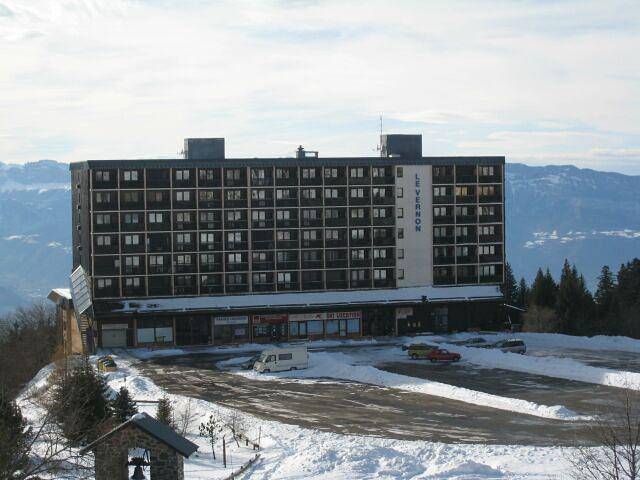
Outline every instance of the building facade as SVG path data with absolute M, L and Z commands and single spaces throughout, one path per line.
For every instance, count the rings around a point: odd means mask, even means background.
M 90 280 L 94 333 L 98 346 L 177 344 L 182 345 L 340 336 L 382 335 L 471 327 L 480 310 L 488 323 L 497 322 L 504 263 L 504 157 L 422 157 L 420 135 L 382 135 L 380 157 L 326 158 L 300 148 L 294 158 L 226 159 L 223 139 L 185 139 L 185 158 L 172 160 L 93 160 L 71 164 L 73 203 L 73 268 L 82 267 Z

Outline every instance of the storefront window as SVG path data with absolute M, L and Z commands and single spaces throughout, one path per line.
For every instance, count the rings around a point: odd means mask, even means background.
M 326 325 L 326 334 L 329 335 L 337 334 L 339 331 L 339 320 L 327 320 Z
M 360 320 L 358 319 L 349 319 L 347 324 L 347 328 L 348 334 L 360 334 Z
M 139 344 L 150 343 L 173 343 L 173 323 L 172 318 L 161 318 L 151 318 L 139 319 L 137 322 L 137 341 Z
M 226 342 L 248 340 L 249 333 L 248 326 L 248 316 L 232 316 L 228 317 L 214 317 L 214 341 L 219 342 Z
M 316 320 L 318 321 L 311 321 L 307 322 L 307 331 L 309 335 L 322 335 L 323 333 L 323 323 L 325 323 L 321 320 Z

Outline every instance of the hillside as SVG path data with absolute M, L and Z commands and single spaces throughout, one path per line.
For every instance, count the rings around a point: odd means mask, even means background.
M 578 265 L 593 289 L 600 267 L 606 263 L 616 270 L 619 264 L 640 254 L 640 176 L 629 176 L 567 166 L 532 167 L 520 164 L 508 164 L 506 181 L 507 217 L 507 255 L 517 277 L 524 276 L 530 281 L 539 266 L 549 266 L 556 276 L 565 257 Z M 0 292 L 0 311 L 45 296 L 53 286 L 66 286 L 71 262 L 71 247 L 70 190 L 68 165 L 47 160 L 17 166 L 0 163 Z

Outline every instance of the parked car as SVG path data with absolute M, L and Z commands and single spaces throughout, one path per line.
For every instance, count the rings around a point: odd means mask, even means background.
M 426 358 L 432 362 L 442 361 L 446 361 L 455 362 L 461 360 L 461 355 L 457 353 L 453 352 L 448 352 L 450 351 L 443 349 L 435 348 L 430 350 L 426 357 Z
M 510 352 L 515 353 L 522 354 L 526 353 L 526 346 L 523 340 L 519 339 L 507 339 L 496 342 L 487 348 L 492 348 L 499 349 L 504 352 Z
M 254 367 L 255 362 L 260 358 L 260 354 L 256 354 L 248 359 L 247 361 L 241 364 L 242 368 L 248 370 L 252 370 Z
M 484 345 L 488 343 L 486 339 L 482 337 L 473 337 L 463 340 L 447 342 L 454 345 L 456 345 L 471 347 L 476 347 L 482 345 Z
M 432 345 L 422 344 L 412 344 L 407 347 L 409 357 L 415 360 L 422 358 L 427 358 L 428 353 L 436 347 Z
M 304 369 L 308 368 L 308 352 L 306 347 L 300 348 L 277 348 L 264 350 L 254 364 L 253 369 L 260 373 L 276 372 L 292 370 Z

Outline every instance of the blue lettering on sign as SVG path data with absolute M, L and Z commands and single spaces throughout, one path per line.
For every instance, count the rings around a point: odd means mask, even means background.
M 414 214 L 415 220 L 415 232 L 421 232 L 421 183 L 420 178 L 416 172 L 415 177 L 415 216 Z

